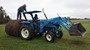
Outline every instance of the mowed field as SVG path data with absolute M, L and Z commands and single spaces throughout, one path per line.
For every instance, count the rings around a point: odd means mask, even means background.
M 85 35 L 86 36 L 80 37 L 82 36 L 70 36 L 68 32 L 68 30 L 67 32 L 64 28 L 63 31 L 64 35 L 63 35 L 62 39 L 57 38 L 54 43 L 52 43 L 45 41 L 44 37 L 43 36 L 41 37 L 37 37 L 33 39 L 28 41 L 24 40 L 23 40 L 19 37 L 15 37 L 7 35 L 5 32 L 5 23 L 4 25 L 0 25 L 0 50 L 90 50 L 90 20 L 75 20 L 72 22 L 81 22 L 86 29 L 87 31 Z

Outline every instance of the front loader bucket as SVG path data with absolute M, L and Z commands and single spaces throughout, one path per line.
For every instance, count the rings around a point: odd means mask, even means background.
M 69 28 L 69 32 L 71 36 L 84 36 L 84 35 L 86 31 L 86 30 L 82 25 L 81 23 L 76 23 L 78 24 L 74 24 Z

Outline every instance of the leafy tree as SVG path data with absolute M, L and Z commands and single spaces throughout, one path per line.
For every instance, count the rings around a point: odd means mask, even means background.
M 4 11 L 2 6 L 0 6 L 0 24 L 6 23 L 11 20 L 9 16 L 7 14 L 5 10 Z

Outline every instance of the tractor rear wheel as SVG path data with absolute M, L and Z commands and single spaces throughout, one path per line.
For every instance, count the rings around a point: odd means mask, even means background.
M 57 39 L 58 38 L 62 38 L 63 34 L 62 30 L 59 30 L 58 34 L 56 34 Z
M 55 38 L 55 34 L 51 31 L 47 31 L 45 34 L 45 40 L 49 42 L 54 42 Z
M 25 40 L 29 40 L 32 39 L 33 35 L 32 37 L 33 34 L 30 26 L 26 25 L 22 25 L 24 26 L 21 26 L 20 31 L 20 37 Z

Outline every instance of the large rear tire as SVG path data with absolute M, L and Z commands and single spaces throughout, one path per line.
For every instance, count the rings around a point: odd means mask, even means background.
M 51 31 L 47 31 L 45 34 L 45 40 L 49 42 L 54 42 L 55 40 L 55 34 Z
M 25 40 L 31 40 L 33 36 L 32 37 L 33 34 L 30 26 L 26 25 L 22 25 L 24 26 L 21 26 L 19 33 L 20 31 L 20 37 Z

